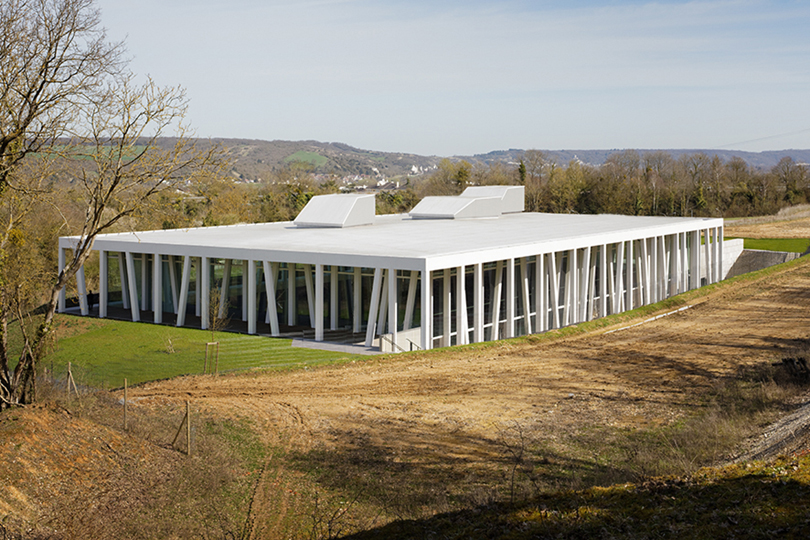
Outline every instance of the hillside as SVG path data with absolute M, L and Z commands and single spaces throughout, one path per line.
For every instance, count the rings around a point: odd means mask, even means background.
M 375 178 L 391 178 L 407 176 L 416 176 L 431 172 L 443 158 L 490 164 L 495 162 L 518 163 L 525 150 L 513 149 L 466 156 L 422 156 L 414 154 L 383 152 L 359 149 L 342 143 L 310 141 L 272 141 L 237 139 L 212 139 L 211 142 L 221 144 L 229 150 L 234 159 L 232 173 L 237 178 L 248 181 L 258 181 L 268 178 L 270 174 L 294 163 L 303 164 L 317 174 L 335 174 L 341 177 L 359 175 Z M 711 156 L 717 154 L 724 162 L 736 156 L 742 158 L 753 167 L 765 170 L 772 168 L 782 157 L 789 156 L 799 163 L 810 163 L 810 150 L 792 150 L 761 152 L 748 152 L 724 150 L 660 150 L 670 154 L 676 159 L 682 155 L 703 152 Z M 561 164 L 566 164 L 575 159 L 594 165 L 602 165 L 611 154 L 623 151 L 620 149 L 599 150 L 542 150 L 545 155 Z M 656 150 L 638 150 L 641 154 Z

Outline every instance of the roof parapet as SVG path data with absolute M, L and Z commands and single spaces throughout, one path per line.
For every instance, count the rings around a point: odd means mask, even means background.
M 330 194 L 313 196 L 295 219 L 294 222 L 297 227 L 317 228 L 342 228 L 373 224 L 376 213 L 375 196 L 371 194 Z

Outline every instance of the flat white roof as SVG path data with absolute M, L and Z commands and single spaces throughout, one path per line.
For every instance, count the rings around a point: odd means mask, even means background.
M 432 270 L 539 254 L 722 226 L 721 218 L 688 218 L 526 213 L 515 213 L 489 219 L 423 220 L 413 219 L 404 214 L 376 216 L 373 224 L 346 228 L 314 228 L 298 227 L 292 222 L 283 222 L 109 234 L 99 235 L 93 249 L 117 252 L 152 253 L 235 259 L 415 270 Z M 60 247 L 71 248 L 76 237 L 62 237 Z

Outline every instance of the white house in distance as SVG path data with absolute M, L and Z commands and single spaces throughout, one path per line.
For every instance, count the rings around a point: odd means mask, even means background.
M 459 197 L 426 197 L 409 214 L 376 216 L 374 195 L 327 195 L 314 197 L 294 221 L 100 235 L 93 246 L 100 254 L 99 317 L 108 317 L 114 309 L 136 321 L 209 327 L 211 302 L 246 322 L 247 333 L 278 336 L 303 326 L 314 329 L 314 340 L 323 341 L 335 330 L 352 331 L 366 345 L 394 351 L 487 341 L 546 331 L 638 307 L 723 278 L 723 219 L 716 218 L 637 217 L 614 215 L 566 215 L 523 212 L 523 188 L 519 186 L 470 187 Z M 77 275 L 81 314 L 89 314 L 83 268 Z M 60 266 L 78 238 L 62 236 L 59 243 Z M 58 308 L 65 312 L 64 290 Z

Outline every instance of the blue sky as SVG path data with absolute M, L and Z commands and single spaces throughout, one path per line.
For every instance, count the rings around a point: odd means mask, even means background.
M 464 155 L 508 148 L 569 149 L 676 148 L 767 150 L 810 147 L 810 2 L 742 0 L 674 1 L 494 1 L 241 0 L 97 0 L 111 40 L 126 39 L 132 69 L 165 85 L 183 85 L 191 100 L 189 118 L 198 136 L 343 142 L 360 148 L 431 155 Z

